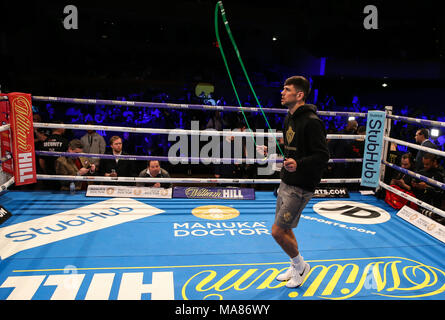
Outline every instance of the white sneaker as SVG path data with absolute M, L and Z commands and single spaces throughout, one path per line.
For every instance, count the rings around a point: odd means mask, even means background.
M 300 273 L 296 268 L 294 264 L 293 263 L 290 269 L 291 276 L 287 283 L 286 282 L 286 287 L 291 288 L 296 288 L 302 285 L 310 270 L 310 266 L 308 263 L 304 262 L 304 268 L 302 272 Z
M 290 266 L 285 272 L 284 272 L 280 274 L 276 277 L 276 280 L 281 281 L 288 281 L 292 276 L 292 262 Z

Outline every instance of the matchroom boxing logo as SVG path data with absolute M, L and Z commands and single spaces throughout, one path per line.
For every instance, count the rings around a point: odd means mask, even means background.
M 231 207 L 218 205 L 208 205 L 204 206 L 197 207 L 192 210 L 192 214 L 198 218 L 214 220 L 227 220 L 235 218 L 239 216 L 240 212 L 236 209 Z
M 0 258 L 3 260 L 21 251 L 55 242 L 120 224 L 158 214 L 162 213 L 165 211 L 130 198 L 115 198 L 89 205 L 75 209 L 19 223 L 9 226 L 0 229 Z

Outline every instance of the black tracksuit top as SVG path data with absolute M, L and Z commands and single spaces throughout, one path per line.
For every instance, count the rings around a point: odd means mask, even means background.
M 284 154 L 286 158 L 293 158 L 297 163 L 297 167 L 295 172 L 289 172 L 283 167 L 281 170 L 280 177 L 286 184 L 299 187 L 305 190 L 313 192 L 320 182 L 324 171 L 326 169 L 329 158 L 329 151 L 327 146 L 325 125 L 316 114 L 317 110 L 316 105 L 306 104 L 297 109 L 292 116 L 289 112 L 285 117 L 283 130 L 284 144 Z

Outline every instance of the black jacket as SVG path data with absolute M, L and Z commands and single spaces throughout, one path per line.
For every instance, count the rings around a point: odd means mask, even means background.
M 105 175 L 105 173 L 111 173 L 113 168 L 115 170 L 119 178 L 120 177 L 134 177 L 135 175 L 133 162 L 129 160 L 120 159 L 116 164 L 116 159 L 101 159 L 100 161 L 99 170 L 99 174 L 101 175 Z M 104 153 L 107 154 L 112 154 L 112 151 L 108 151 Z M 122 155 L 128 155 L 124 152 L 122 152 Z
M 289 185 L 297 186 L 305 190 L 313 192 L 319 183 L 329 160 L 329 152 L 326 140 L 326 131 L 324 123 L 318 117 L 316 113 L 317 109 L 314 105 L 307 104 L 298 108 L 292 116 L 289 112 L 285 118 L 283 130 L 284 142 L 284 154 L 286 158 L 293 158 L 297 163 L 297 168 L 295 172 L 289 172 L 283 167 L 280 174 L 282 181 Z
M 440 207 L 442 202 L 443 190 L 439 188 L 428 185 L 427 189 L 421 189 L 415 188 L 411 189 L 418 199 L 434 206 Z M 430 168 L 428 171 L 424 168 L 418 172 L 419 174 L 437 181 L 440 182 L 445 182 L 445 173 L 442 167 L 440 166 L 437 168 Z M 413 178 L 414 181 L 418 183 L 422 182 L 421 180 Z
M 66 138 L 61 135 L 57 134 L 52 134 L 42 143 L 41 148 L 42 151 L 57 152 L 67 152 L 69 142 Z M 40 157 L 44 160 L 45 164 L 45 174 L 56 174 L 55 168 L 55 164 L 57 157 L 47 156 Z
M 424 151 L 418 150 L 415 160 L 415 165 L 416 171 L 419 171 L 423 169 L 423 163 L 422 159 L 426 152 Z M 422 147 L 426 147 L 436 149 L 438 149 L 436 145 L 428 139 L 426 139 L 421 145 Z

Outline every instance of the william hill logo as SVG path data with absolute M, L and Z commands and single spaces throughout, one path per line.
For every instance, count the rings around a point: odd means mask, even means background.
M 243 196 L 240 189 L 222 189 L 214 190 L 205 188 L 191 187 L 186 189 L 185 193 L 188 198 L 216 198 L 214 199 L 223 198 L 238 198 L 242 199 L 244 197 Z
M 255 200 L 255 193 L 254 189 L 248 188 L 217 188 L 195 187 L 175 187 L 173 191 L 173 198 L 188 198 L 211 199 L 222 199 L 245 200 Z
M 312 299 L 316 298 L 338 300 L 374 296 L 400 299 L 432 297 L 443 298 L 445 287 L 445 271 L 410 259 L 398 257 L 375 257 L 370 258 L 319 260 L 307 260 L 311 265 L 310 273 L 301 287 L 297 289 L 291 290 L 284 288 L 286 282 L 279 282 L 275 280 L 276 276 L 288 268 L 288 263 L 240 265 L 235 265 L 231 267 L 209 267 L 192 275 L 186 282 L 182 288 L 182 299 L 203 299 L 236 299 L 241 297 L 256 296 L 261 292 L 267 290 L 275 291 L 280 299 L 286 298 L 283 294 L 292 299 Z
M 285 282 L 275 281 L 276 276 L 288 267 L 289 262 L 175 266 L 105 267 L 78 268 L 70 265 L 63 269 L 15 270 L 13 275 L 5 277 L 5 273 L 0 274 L 0 299 L 16 299 L 25 300 L 29 299 L 46 300 L 72 299 L 99 300 L 105 299 L 116 300 L 126 299 L 137 300 L 141 299 L 228 300 L 256 299 L 328 299 L 335 300 L 358 299 L 445 299 L 445 271 L 414 260 L 398 257 L 371 257 L 369 258 L 318 260 L 307 260 L 311 265 L 310 273 L 302 286 L 296 289 L 284 288 Z

